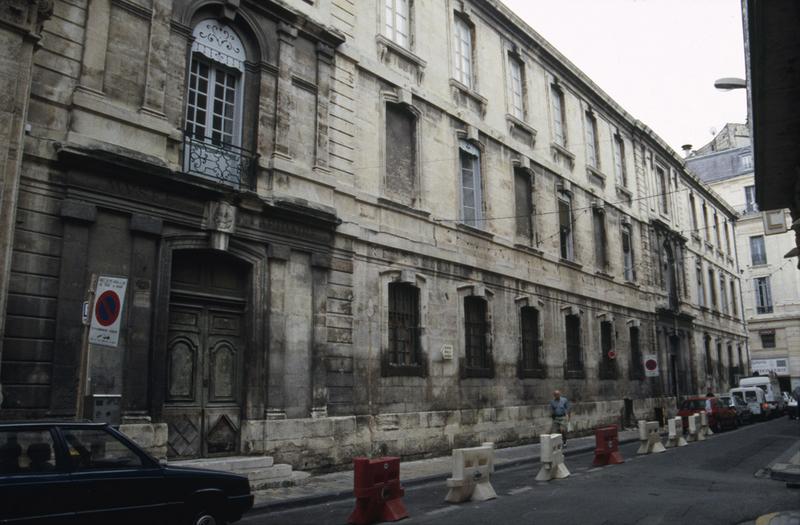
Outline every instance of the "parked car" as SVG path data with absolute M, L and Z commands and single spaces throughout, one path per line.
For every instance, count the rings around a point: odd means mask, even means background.
M 742 387 L 734 388 L 730 390 L 731 395 L 741 398 L 749 407 L 754 418 L 761 420 L 767 419 L 771 414 L 772 409 L 766 400 L 764 392 L 761 388 L 754 386 L 752 387 Z
M 688 428 L 688 416 L 705 411 L 708 415 L 708 419 L 709 427 L 714 431 L 719 431 L 725 428 L 738 428 L 736 411 L 725 404 L 717 397 L 692 397 L 684 400 L 681 405 L 678 414 L 683 420 L 684 428 Z
M 790 419 L 800 419 L 800 404 L 794 395 L 790 395 L 787 404 L 787 413 Z
M 253 498 L 247 477 L 216 471 L 177 467 L 160 463 L 121 433 L 108 425 L 99 423 L 44 422 L 0 423 L 0 523 L 33 524 L 87 523 L 92 524 L 161 524 L 214 525 L 238 521 L 244 513 L 252 507 Z
M 753 417 L 750 409 L 746 402 L 740 397 L 734 396 L 730 394 L 726 394 L 724 395 L 720 395 L 719 397 L 723 404 L 732 408 L 736 411 L 737 417 L 737 422 L 740 426 L 751 422 Z

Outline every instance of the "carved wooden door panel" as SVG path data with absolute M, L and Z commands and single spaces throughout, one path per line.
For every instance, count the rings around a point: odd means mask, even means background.
M 164 418 L 168 425 L 168 454 L 172 457 L 189 457 L 237 454 L 241 412 L 240 403 L 243 345 L 242 340 L 243 318 L 241 311 L 199 305 L 173 304 L 170 309 L 170 318 L 167 349 L 167 387 Z
M 207 310 L 207 346 L 204 370 L 203 402 L 204 406 L 204 455 L 212 456 L 216 455 L 235 454 L 238 450 L 241 411 L 240 404 L 242 356 L 243 351 L 242 336 L 243 317 L 240 312 L 215 308 Z

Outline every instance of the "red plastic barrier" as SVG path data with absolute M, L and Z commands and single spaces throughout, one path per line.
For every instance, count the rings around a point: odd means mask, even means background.
M 356 506 L 348 519 L 348 523 L 355 525 L 368 525 L 373 523 L 389 521 L 397 521 L 409 516 L 402 499 L 404 492 L 399 480 L 400 462 L 400 457 L 370 458 L 354 458 L 354 492 L 356 499 Z
M 618 449 L 618 428 L 615 424 L 610 426 L 602 427 L 597 428 L 595 433 L 596 441 L 595 455 L 592 464 L 595 466 L 601 466 L 611 464 L 619 464 L 625 462 Z

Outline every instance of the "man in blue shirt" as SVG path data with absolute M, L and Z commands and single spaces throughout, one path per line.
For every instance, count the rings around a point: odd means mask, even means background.
M 568 429 L 570 416 L 570 404 L 567 398 L 561 395 L 559 390 L 553 391 L 553 399 L 550 401 L 549 406 L 553 423 L 552 424 L 551 433 L 561 433 L 564 446 L 566 446 Z

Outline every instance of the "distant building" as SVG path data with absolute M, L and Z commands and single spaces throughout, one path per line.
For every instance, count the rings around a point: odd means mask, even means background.
M 736 248 L 742 272 L 742 292 L 749 333 L 752 370 L 763 373 L 771 369 L 778 375 L 783 390 L 789 390 L 800 385 L 800 273 L 793 267 L 792 260 L 783 256 L 794 247 L 794 234 L 786 228 L 790 221 L 789 210 L 784 209 L 765 212 L 759 209 L 755 196 L 755 180 L 752 151 L 749 141 L 749 128 L 742 124 L 727 124 L 710 143 L 696 151 L 686 162 L 687 166 L 735 209 L 740 214 L 736 230 Z

